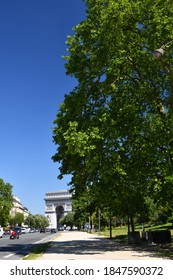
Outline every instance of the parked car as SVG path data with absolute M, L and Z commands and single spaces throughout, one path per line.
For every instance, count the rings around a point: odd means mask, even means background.
M 45 233 L 46 232 L 45 228 L 41 228 L 40 231 L 40 233 Z
M 7 229 L 4 231 L 4 235 L 8 235 L 11 234 L 11 231 Z
M 53 228 L 52 230 L 51 228 L 51 233 L 56 233 L 57 231 L 57 229 Z
M 35 228 L 31 228 L 29 232 L 30 233 L 35 233 Z
M 58 231 L 64 231 L 64 226 L 60 225 L 58 227 Z
M 31 228 L 27 227 L 29 228 L 25 228 L 25 233 L 29 233 Z
M 0 227 L 0 237 L 1 239 L 4 232 L 2 227 Z
M 26 233 L 26 228 L 21 228 L 21 234 L 22 234 Z

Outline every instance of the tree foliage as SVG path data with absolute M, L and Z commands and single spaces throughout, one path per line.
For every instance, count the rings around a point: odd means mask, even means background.
M 17 226 L 22 226 L 22 224 L 24 221 L 24 214 L 22 213 L 18 213 L 20 212 L 14 214 L 16 215 L 14 217 L 10 217 L 10 218 L 9 222 L 12 227 Z
M 12 208 L 13 197 L 12 194 L 12 187 L 9 183 L 5 183 L 0 177 L 0 225 L 4 227 L 7 226 L 8 220 L 9 222 L 10 215 L 10 211 Z
M 43 228 L 48 227 L 49 223 L 48 219 L 44 215 L 38 214 L 34 215 L 30 214 L 29 215 L 25 220 L 25 224 L 29 226 L 29 227 L 38 228 Z
M 149 196 L 162 206 L 165 202 L 172 203 L 173 189 L 173 166 L 172 162 L 173 146 L 173 78 L 171 62 L 172 56 L 172 48 L 170 43 L 173 38 L 173 25 L 172 21 L 173 7 L 170 0 L 163 1 L 157 0 L 136 1 L 126 0 L 85 0 L 87 11 L 85 20 L 77 25 L 74 29 L 74 35 L 68 37 L 67 43 L 69 55 L 64 57 L 66 61 L 66 73 L 77 79 L 78 84 L 65 98 L 57 114 L 53 131 L 53 138 L 57 148 L 57 152 L 53 157 L 53 161 L 61 163 L 59 179 L 66 174 L 72 174 L 71 186 L 75 190 L 74 197 L 78 199 L 88 188 L 95 201 L 95 207 L 109 207 L 115 212 L 133 217 L 136 213 L 141 213 L 145 208 L 145 197 Z M 167 44 L 164 55 L 159 61 L 153 55 L 154 51 L 164 44 Z
M 74 212 L 69 212 L 67 215 L 62 218 L 61 218 L 59 222 L 60 222 L 60 224 L 66 225 L 67 228 L 69 226 L 72 230 L 73 225 L 75 225 L 74 214 Z

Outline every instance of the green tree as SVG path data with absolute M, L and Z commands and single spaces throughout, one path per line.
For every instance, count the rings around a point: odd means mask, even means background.
M 49 225 L 49 221 L 48 221 L 47 217 L 43 216 L 45 215 L 38 214 L 34 214 L 36 215 L 29 214 L 29 215 L 25 220 L 25 224 L 29 226 L 29 227 L 38 228 L 44 228 L 48 226 Z
M 72 228 L 75 223 L 74 216 L 74 212 L 69 212 L 66 216 L 60 219 L 60 224 L 67 225 L 65 226 L 70 226 L 71 230 Z
M 12 208 L 13 197 L 12 194 L 12 188 L 13 188 L 9 183 L 5 183 L 0 177 L 0 225 L 4 227 L 7 226 L 8 223 L 10 218 L 10 211 Z
M 24 221 L 24 214 L 22 213 L 16 212 L 14 217 L 10 217 L 10 218 L 9 222 L 12 227 L 15 226 L 22 226 L 22 224 Z
M 34 215 L 30 214 L 29 214 L 27 218 L 25 220 L 25 224 L 29 226 L 27 227 L 33 227 L 34 229 L 35 225 L 35 219 Z
M 85 0 L 87 11 L 85 20 L 77 25 L 74 29 L 74 35 L 68 37 L 67 43 L 69 55 L 65 57 L 66 61 L 66 73 L 77 79 L 78 85 L 64 99 L 54 123 L 53 138 L 58 147 L 56 153 L 53 157 L 53 161 L 61 163 L 59 179 L 66 174 L 72 174 L 71 185 L 77 199 L 86 190 L 90 189 L 97 202 L 96 206 L 108 207 L 118 214 L 121 213 L 127 216 L 131 223 L 132 231 L 134 231 L 133 217 L 143 212 L 145 205 L 145 197 L 149 196 L 162 205 L 166 202 L 172 204 L 173 188 L 173 166 L 172 162 L 173 138 L 173 109 L 172 74 L 170 65 L 172 57 L 172 49 L 169 44 L 163 60 L 156 60 L 153 55 L 154 50 L 173 39 L 172 19 L 173 13 L 173 7 L 170 0 L 163 2 L 159 0 L 134 1 L 126 0 Z
M 45 216 L 40 214 L 36 214 L 35 216 L 34 214 L 35 222 L 35 227 L 38 228 L 43 228 L 48 227 L 49 223 L 48 218 L 47 220 L 47 216 L 46 218 Z

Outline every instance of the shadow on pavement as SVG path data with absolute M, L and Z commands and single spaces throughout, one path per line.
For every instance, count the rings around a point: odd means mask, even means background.
M 115 252 L 122 251 L 133 251 L 133 256 L 135 256 L 135 252 L 140 253 L 145 252 L 145 256 L 155 257 L 159 258 L 159 254 L 159 251 L 163 253 L 163 249 L 145 244 L 139 245 L 130 245 L 118 242 L 112 239 L 102 238 L 96 238 L 83 240 L 61 241 L 55 241 L 51 242 L 51 246 L 48 249 L 46 253 L 53 254 L 64 254 L 85 255 L 89 255 L 93 256 L 95 254 L 102 254 L 108 252 L 117 253 Z M 163 254 L 160 258 L 164 259 L 163 258 Z M 141 258 L 142 260 L 142 256 L 141 254 Z

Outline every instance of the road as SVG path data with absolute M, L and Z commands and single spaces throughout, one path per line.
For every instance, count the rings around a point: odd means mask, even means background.
M 53 233 L 48 232 L 44 233 L 34 232 L 36 233 L 32 233 L 22 234 L 20 235 L 19 239 L 10 240 L 9 235 L 3 235 L 3 236 L 0 240 L 0 260 L 19 260 L 29 253 L 33 245 L 47 242 L 59 234 L 58 232 L 53 234 Z

